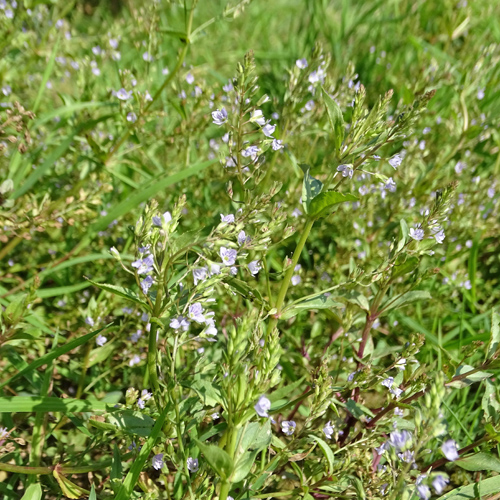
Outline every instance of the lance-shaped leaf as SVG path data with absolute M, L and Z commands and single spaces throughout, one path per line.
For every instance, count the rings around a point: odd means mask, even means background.
M 358 197 L 348 193 L 344 194 L 336 191 L 326 191 L 319 194 L 312 199 L 309 205 L 308 215 L 317 218 L 327 216 L 331 211 L 332 207 L 338 204 L 351 201 L 357 201 Z
M 344 138 L 344 133 L 345 129 L 343 115 L 341 110 L 339 106 L 334 99 L 332 99 L 328 93 L 322 87 L 322 93 L 325 104 L 327 109 L 327 113 L 334 136 L 335 145 L 337 152 L 340 152 L 341 145 Z
M 119 286 L 103 283 L 99 283 L 92 280 L 86 278 L 88 282 L 92 283 L 95 286 L 103 290 L 131 301 L 139 304 L 146 309 L 151 312 L 148 304 L 142 300 L 136 292 L 130 289 Z
M 310 168 L 307 168 L 304 172 L 304 176 L 302 192 L 302 203 L 306 214 L 309 214 L 312 201 L 320 194 L 323 187 L 323 183 L 310 175 Z
M 206 460 L 210 466 L 223 480 L 227 480 L 233 471 L 234 467 L 232 459 L 227 452 L 215 445 L 207 445 L 195 439 L 194 438 L 195 443 L 203 454 Z

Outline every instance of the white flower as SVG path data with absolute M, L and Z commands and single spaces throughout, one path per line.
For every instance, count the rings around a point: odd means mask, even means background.
M 266 123 L 265 117 L 260 109 L 254 110 L 256 111 L 251 112 L 251 116 L 250 121 L 256 123 L 261 126 L 264 126 Z
M 190 457 L 187 460 L 187 467 L 189 471 L 193 473 L 198 471 L 199 469 L 199 464 L 198 459 Z
M 434 237 L 437 243 L 442 244 L 445 238 L 445 234 L 443 229 L 442 229 L 434 235 Z
M 227 111 L 223 107 L 221 110 L 217 109 L 217 110 L 211 113 L 213 121 L 213 123 L 219 126 L 223 124 L 227 121 L 228 117 Z
M 328 421 L 323 428 L 323 432 L 327 438 L 327 439 L 331 439 L 334 432 L 334 428 L 330 421 Z
M 294 432 L 296 428 L 296 423 L 293 421 L 283 421 L 281 425 L 282 428 L 282 432 L 288 436 L 291 436 Z
M 189 306 L 188 314 L 188 318 L 200 324 L 205 322 L 206 320 L 204 315 L 203 314 L 204 309 L 200 303 L 195 303 Z
M 446 441 L 445 441 L 441 447 L 441 449 L 446 458 L 450 461 L 454 461 L 458 459 L 459 455 L 457 449 L 457 445 L 455 441 L 451 439 Z
M 258 401 L 254 406 L 254 408 L 257 414 L 261 417 L 269 417 L 268 412 L 269 411 L 271 407 L 271 403 L 269 399 L 265 396 L 261 396 Z
M 203 281 L 207 279 L 208 274 L 208 270 L 206 266 L 201 268 L 197 268 L 193 270 L 193 275 L 194 283 L 195 287 L 197 285 L 199 281 Z
M 90 326 L 93 327 L 95 323 L 93 319 L 89 316 L 88 315 L 85 319 L 85 323 Z
M 224 247 L 221 247 L 219 253 L 222 259 L 222 263 L 227 266 L 232 266 L 235 264 L 237 255 L 237 251 L 232 249 L 228 249 Z
M 96 339 L 96 343 L 98 346 L 102 346 L 107 342 L 107 338 L 104 336 L 100 334 L 99 334 Z
M 304 58 L 300 59 L 299 58 L 296 62 L 296 66 L 300 69 L 304 69 L 309 66 L 308 65 L 307 60 Z
M 293 275 L 291 279 L 292 286 L 295 286 L 301 282 L 301 277 L 298 275 Z
M 261 268 L 260 261 L 256 260 L 254 261 L 253 261 L 248 264 L 248 268 L 251 274 L 254 276 L 259 272 Z

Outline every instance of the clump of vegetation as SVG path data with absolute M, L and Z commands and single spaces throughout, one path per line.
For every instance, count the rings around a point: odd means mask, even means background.
M 476 2 L 454 4 L 286 2 L 237 1 L 205 2 L 118 2 L 112 6 L 89 2 L 0 2 L 0 305 L 0 491 L 3 499 L 162 499 L 359 498 L 420 499 L 497 498 L 500 490 L 498 370 L 500 345 L 498 234 L 499 230 L 499 95 L 497 6 Z

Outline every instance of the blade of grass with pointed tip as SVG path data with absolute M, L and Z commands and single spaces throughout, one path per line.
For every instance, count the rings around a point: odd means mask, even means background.
M 43 412 L 61 412 L 65 414 L 75 412 L 113 411 L 115 406 L 108 403 L 92 400 L 83 400 L 71 398 L 17 396 L 11 397 L 0 397 L 0 413 L 20 413 Z
M 0 384 L 0 389 L 11 383 L 21 376 L 24 376 L 31 371 L 43 365 L 48 363 L 62 355 L 84 344 L 88 341 L 107 328 L 114 324 L 110 323 L 102 328 L 75 339 L 58 348 L 53 350 L 41 357 L 31 363 L 12 377 Z

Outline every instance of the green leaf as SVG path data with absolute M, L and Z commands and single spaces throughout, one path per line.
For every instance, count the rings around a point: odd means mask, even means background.
M 55 287 L 40 289 L 36 291 L 37 296 L 41 298 L 49 298 L 58 296 L 63 295 L 71 294 L 75 292 L 89 287 L 92 284 L 88 282 L 81 282 L 74 285 L 63 286 L 59 287 Z
M 2 313 L 3 319 L 7 325 L 14 325 L 21 318 L 23 314 L 26 309 L 26 304 L 27 294 L 23 294 L 15 297 L 9 304 L 6 308 Z
M 392 298 L 390 299 L 383 305 L 382 310 L 384 313 L 390 310 L 397 308 L 401 308 L 402 306 L 413 302 L 432 299 L 432 297 L 428 291 L 420 290 L 413 291 L 409 291 L 400 295 L 396 299 Z
M 272 438 L 271 425 L 268 419 L 263 425 L 257 422 L 254 422 L 247 424 L 239 430 L 237 441 L 239 443 L 237 451 L 238 455 L 244 454 L 248 450 L 255 450 L 259 451 L 268 447 L 271 442 Z
M 320 295 L 320 296 L 301 301 L 300 299 L 291 304 L 285 308 L 280 317 L 281 320 L 285 320 L 291 318 L 295 316 L 301 312 L 316 309 L 328 309 L 336 307 L 341 307 L 343 304 L 336 302 L 332 296 Z
M 476 454 L 462 458 L 456 461 L 455 460 L 455 464 L 464 469 L 468 471 L 491 471 L 500 472 L 500 460 L 492 454 L 480 452 Z
M 309 214 L 310 205 L 312 201 L 315 197 L 319 195 L 323 187 L 322 182 L 316 179 L 309 174 L 311 168 L 308 168 L 304 174 L 302 193 L 302 203 L 306 214 Z
M 88 500 L 97 500 L 97 496 L 95 490 L 94 484 L 92 483 L 90 492 Z
M 234 467 L 232 460 L 228 453 L 217 446 L 213 445 L 207 445 L 194 438 L 195 443 L 203 454 L 207 462 L 212 468 L 223 480 L 227 480 L 233 471 Z
M 292 392 L 301 386 L 306 376 L 304 376 L 292 383 L 278 389 L 271 394 L 268 398 L 271 402 L 275 402 L 288 396 Z
M 491 324 L 491 337 L 490 341 L 488 345 L 488 353 L 487 357 L 491 359 L 497 351 L 499 347 L 500 341 L 500 315 L 496 311 L 492 311 Z
M 195 391 L 202 401 L 205 406 L 213 407 L 223 402 L 220 386 L 211 382 L 210 380 L 202 379 L 197 379 L 190 383 L 186 381 L 182 383 L 183 386 L 190 388 Z
M 322 92 L 323 98 L 325 103 L 330 124 L 335 137 L 334 138 L 335 145 L 337 152 L 340 152 L 341 145 L 344 138 L 344 133 L 345 129 L 343 115 L 341 110 L 339 106 L 334 99 L 333 100 L 323 87 Z
M 500 404 L 497 398 L 496 385 L 492 383 L 489 379 L 485 379 L 485 391 L 482 400 L 482 406 L 486 420 L 495 423 L 497 422 L 500 416 Z
M 464 500 L 468 499 L 473 500 L 489 495 L 495 494 L 500 492 L 500 476 L 495 476 L 469 485 L 460 487 L 453 490 L 440 497 L 436 500 Z
M 326 458 L 328 462 L 328 473 L 332 475 L 334 468 L 334 455 L 332 450 L 330 446 L 323 440 L 316 436 L 312 434 L 308 437 L 317 442 Z
M 15 413 L 38 412 L 60 412 L 64 413 L 79 412 L 110 411 L 114 410 L 113 406 L 103 402 L 70 398 L 45 397 L 29 396 L 15 396 L 13 397 L 0 397 L 0 413 Z
M 370 409 L 360 403 L 356 402 L 352 399 L 348 399 L 346 406 L 347 409 L 354 417 L 359 419 L 361 417 L 365 415 L 366 415 L 372 418 L 375 416 L 371 411 Z
M 123 432 L 134 435 L 138 435 L 142 437 L 146 437 L 149 436 L 154 425 L 154 420 L 149 416 L 137 411 L 128 410 L 114 414 L 107 417 L 108 422 Z
M 163 424 L 169 411 L 171 411 L 171 406 L 168 404 L 158 418 L 147 440 L 143 445 L 138 455 L 133 462 L 131 467 L 116 496 L 115 495 L 115 500 L 127 500 L 130 498 L 135 485 L 143 469 L 145 463 L 149 456 L 162 429 Z
M 37 484 L 31 484 L 26 490 L 21 500 L 41 500 L 42 496 L 42 489 L 40 483 L 35 483 Z
M 408 258 L 399 262 L 399 257 L 397 260 L 393 268 L 392 279 L 395 279 L 399 277 L 409 273 L 413 271 L 417 268 L 419 264 L 419 260 L 417 256 L 408 257 L 405 255 L 403 256 Z
M 248 452 L 241 455 L 236 461 L 235 467 L 230 479 L 232 483 L 237 483 L 241 481 L 247 477 L 250 472 L 252 467 L 255 463 L 255 460 L 259 450 L 253 450 L 255 451 Z
M 336 191 L 329 191 L 321 193 L 312 200 L 309 207 L 309 215 L 312 217 L 323 217 L 327 216 L 335 205 L 347 202 L 357 201 L 360 198 L 348 193 L 344 194 Z
M 408 225 L 404 219 L 401 219 L 400 222 L 401 233 L 401 237 L 398 243 L 397 250 L 397 252 L 400 252 L 403 248 L 408 240 L 409 233 L 409 229 Z
M 90 279 L 85 278 L 88 282 L 101 289 L 108 292 L 126 299 L 130 301 L 134 302 L 140 305 L 146 309 L 151 312 L 150 306 L 144 301 L 143 301 L 135 291 L 119 286 L 103 283 L 98 283 Z
M 351 303 L 356 305 L 365 311 L 369 312 L 370 306 L 367 298 L 361 293 L 357 291 L 353 290 L 353 291 L 346 292 L 341 295 L 344 299 Z
M 474 383 L 479 382 L 492 376 L 492 374 L 487 372 L 477 371 L 479 372 L 472 373 L 466 378 L 448 383 L 447 385 L 459 389 L 464 388 Z M 457 368 L 455 376 L 461 375 L 465 374 L 474 370 L 474 367 L 467 365 L 462 365 Z
M 49 363 L 54 359 L 84 344 L 98 334 L 113 325 L 112 322 L 104 327 L 75 339 L 37 359 L 7 380 L 0 384 L 0 389 L 9 384 L 21 376 L 25 376 L 29 372 L 41 366 Z
M 65 476 L 57 471 L 57 469 L 53 469 L 53 475 L 57 481 L 61 489 L 65 496 L 71 499 L 77 499 L 84 495 L 89 495 L 89 491 L 84 489 L 72 482 Z

